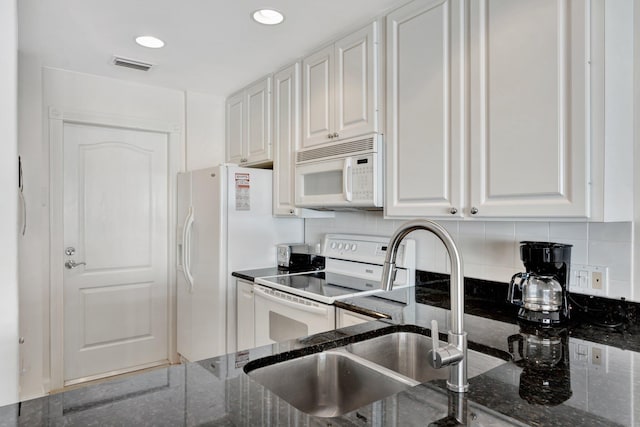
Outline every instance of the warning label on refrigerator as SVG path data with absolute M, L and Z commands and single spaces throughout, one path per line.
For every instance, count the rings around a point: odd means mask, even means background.
M 235 202 L 237 211 L 246 211 L 250 210 L 250 173 L 235 173 L 235 190 L 236 198 Z

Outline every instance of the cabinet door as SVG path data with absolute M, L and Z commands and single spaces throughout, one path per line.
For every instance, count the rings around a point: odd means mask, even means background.
M 274 215 L 280 215 L 293 216 L 299 214 L 294 205 L 294 178 L 295 168 L 294 157 L 300 141 L 300 64 L 297 63 L 275 74 L 273 78 L 274 108 L 273 107 L 274 121 L 273 132 L 274 140 L 273 188 L 274 192 L 273 209 Z
M 378 130 L 378 60 L 379 62 L 378 51 L 379 23 L 376 21 L 364 28 L 342 39 L 335 43 L 336 62 L 335 67 L 335 131 L 339 138 L 346 138 L 374 132 Z
M 249 349 L 255 347 L 254 320 L 254 303 L 253 284 L 242 280 L 237 280 L 237 350 Z
M 268 161 L 272 159 L 271 154 L 271 76 L 260 81 L 245 89 L 245 99 L 247 111 L 247 125 L 246 144 L 247 150 L 246 157 L 248 163 L 253 164 Z
M 466 130 L 465 111 L 466 96 L 465 85 L 465 30 L 463 23 L 465 2 L 461 0 L 415 1 L 391 13 L 387 18 L 387 128 L 386 145 L 387 149 L 386 176 L 387 181 L 385 211 L 387 216 L 460 216 L 462 212 L 462 187 L 464 183 L 464 151 Z
M 334 67 L 334 46 L 331 45 L 311 55 L 303 60 L 303 137 L 302 144 L 304 148 L 330 141 L 334 131 Z
M 586 49 L 588 33 L 585 26 L 588 15 L 585 1 L 541 0 L 534 1 L 493 0 L 470 2 L 470 37 L 471 149 L 470 153 L 471 213 L 476 216 L 509 217 L 584 217 L 589 215 L 587 203 L 587 156 L 590 136 L 587 130 L 587 107 L 588 83 L 586 75 L 589 60 Z
M 244 92 L 240 92 L 229 97 L 226 102 L 226 162 L 240 164 L 244 158 L 245 132 L 245 115 Z

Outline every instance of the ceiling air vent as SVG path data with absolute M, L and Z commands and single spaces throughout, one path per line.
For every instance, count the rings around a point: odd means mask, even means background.
M 112 62 L 114 65 L 128 68 L 143 71 L 147 71 L 153 67 L 153 64 L 151 64 L 139 61 L 121 57 L 114 56 Z

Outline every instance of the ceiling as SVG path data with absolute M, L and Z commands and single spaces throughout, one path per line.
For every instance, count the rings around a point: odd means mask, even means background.
M 288 64 L 319 45 L 381 14 L 406 0 L 94 0 L 20 0 L 18 4 L 20 54 L 37 58 L 43 65 L 177 89 L 203 92 L 225 96 L 268 73 Z M 250 12 L 265 7 L 270 7 L 285 13 L 284 24 L 271 27 L 258 24 L 250 20 Z M 155 64 L 148 73 L 110 65 L 113 54 Z M 167 42 L 163 49 L 149 49 L 135 45 L 134 38 L 139 35 L 153 35 Z

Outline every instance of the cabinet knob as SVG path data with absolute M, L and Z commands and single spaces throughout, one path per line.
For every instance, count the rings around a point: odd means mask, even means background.
M 334 135 L 330 133 L 329 135 L 328 133 L 328 138 L 331 139 L 335 136 Z
M 449 212 L 451 215 L 455 215 L 458 211 L 455 207 L 451 207 L 449 211 Z
M 295 212 L 295 210 L 294 209 L 290 209 L 289 212 L 292 216 Z
M 334 132 L 333 135 L 334 138 L 338 138 L 339 136 L 340 135 L 336 132 Z
M 472 215 L 476 215 L 478 213 L 478 209 L 476 207 L 472 207 L 470 210 L 470 212 Z

